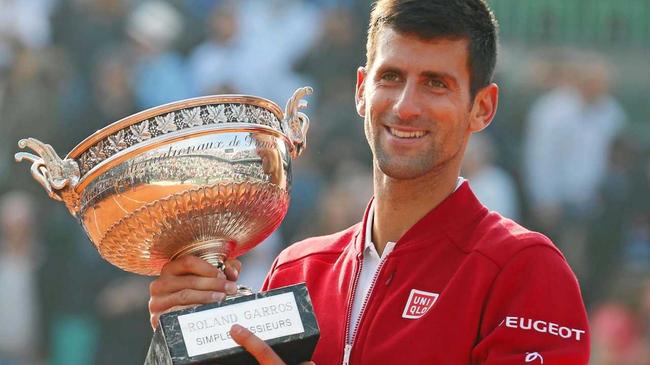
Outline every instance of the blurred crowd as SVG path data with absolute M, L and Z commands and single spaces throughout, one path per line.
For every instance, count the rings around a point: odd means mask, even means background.
M 239 93 L 263 96 L 282 106 L 297 87 L 309 85 L 316 89 L 307 111 L 311 120 L 308 150 L 294 163 L 291 207 L 282 227 L 245 258 L 241 282 L 258 288 L 274 256 L 286 245 L 306 237 L 340 230 L 358 221 L 372 193 L 370 154 L 353 101 L 356 68 L 365 62 L 365 31 L 370 1 L 334 0 L 201 0 L 184 1 L 140 0 L 0 0 L 0 365 L 40 365 L 135 364 L 143 361 L 151 336 L 147 311 L 149 279 L 123 272 L 104 262 L 62 205 L 50 200 L 28 173 L 28 165 L 13 162 L 19 138 L 34 137 L 51 144 L 61 156 L 94 131 L 125 116 L 163 103 L 208 94 Z M 546 45 L 522 47 L 507 37 L 503 42 L 497 76 L 502 92 L 500 110 L 492 126 L 470 142 L 462 172 L 485 205 L 550 236 L 564 253 L 579 278 L 590 315 L 593 338 L 593 365 L 650 365 L 650 149 L 648 108 L 626 108 L 624 75 L 649 79 L 646 48 L 644 67 L 623 69 L 621 59 L 599 49 L 584 50 Z

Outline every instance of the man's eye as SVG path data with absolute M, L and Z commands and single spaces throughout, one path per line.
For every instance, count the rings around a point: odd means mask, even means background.
M 446 88 L 446 84 L 443 82 L 439 80 L 435 79 L 430 79 L 428 82 L 428 86 L 436 88 Z
M 388 72 L 381 75 L 381 79 L 385 81 L 398 81 L 399 79 L 399 75 L 396 73 L 392 72 Z

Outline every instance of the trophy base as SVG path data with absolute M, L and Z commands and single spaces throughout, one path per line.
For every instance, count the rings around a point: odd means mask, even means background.
M 233 324 L 242 325 L 267 342 L 287 364 L 298 364 L 311 358 L 320 334 L 307 289 L 306 284 L 298 284 L 261 293 L 233 298 L 220 303 L 215 303 L 164 314 L 160 317 L 160 324 L 153 337 L 144 365 L 204 365 L 257 364 L 254 358 L 230 338 L 229 331 Z

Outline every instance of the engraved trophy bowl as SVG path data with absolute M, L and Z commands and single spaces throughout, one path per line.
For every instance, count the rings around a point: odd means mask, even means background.
M 223 270 L 225 259 L 239 257 L 261 242 L 277 228 L 287 212 L 291 182 L 291 160 L 299 155 L 305 147 L 309 119 L 300 109 L 307 105 L 303 98 L 313 91 L 309 86 L 297 89 L 287 103 L 284 112 L 275 103 L 259 97 L 242 95 L 220 95 L 195 98 L 159 106 L 122 119 L 94 133 L 79 144 L 62 160 L 51 146 L 32 138 L 20 140 L 19 147 L 33 149 L 38 155 L 22 152 L 15 155 L 17 161 L 27 160 L 32 162 L 31 173 L 53 199 L 63 201 L 73 216 L 77 218 L 103 258 L 124 270 L 145 275 L 158 275 L 166 262 L 182 255 L 196 255 Z

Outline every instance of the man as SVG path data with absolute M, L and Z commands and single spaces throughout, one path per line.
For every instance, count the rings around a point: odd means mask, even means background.
M 496 58 L 496 23 L 483 0 L 379 0 L 372 11 L 367 46 L 367 64 L 357 71 L 356 104 L 359 115 L 363 117 L 367 139 L 373 154 L 374 176 L 374 196 L 360 224 L 330 236 L 311 238 L 291 246 L 278 256 L 265 282 L 263 290 L 306 281 L 322 332 L 312 360 L 319 364 L 587 364 L 589 349 L 587 321 L 577 281 L 559 251 L 543 235 L 529 231 L 485 208 L 473 194 L 467 182 L 459 178 L 460 164 L 470 135 L 488 126 L 497 109 L 498 88 L 491 80 Z M 188 257 L 167 264 L 160 278 L 152 284 L 150 308 L 154 327 L 159 314 L 177 306 L 205 303 L 223 298 L 223 291 L 234 292 L 234 283 L 200 260 Z M 263 364 L 281 364 L 273 352 L 253 334 L 238 326 L 232 329 L 232 336 Z M 226 272 L 230 280 L 235 279 L 240 266 L 233 260 Z

